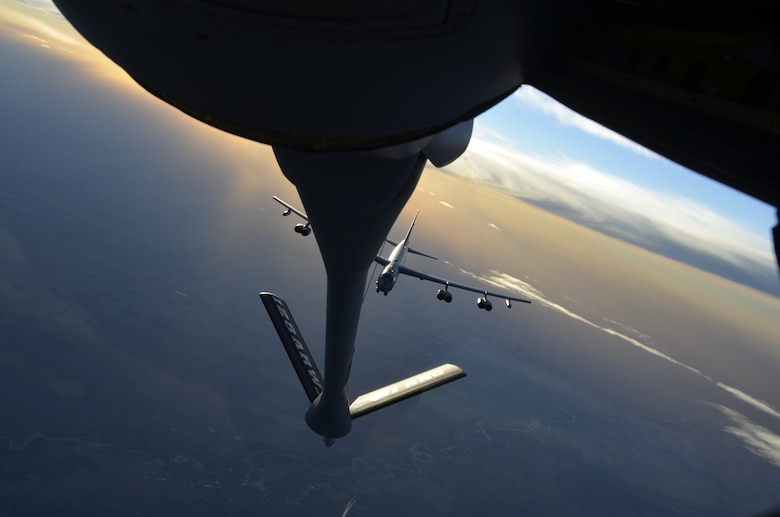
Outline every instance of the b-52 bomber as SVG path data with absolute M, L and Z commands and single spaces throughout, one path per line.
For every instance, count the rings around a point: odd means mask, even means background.
M 325 445 L 329 447 L 333 445 L 336 437 L 344 436 L 352 426 L 349 421 L 463 377 L 467 374 L 458 365 L 444 364 L 362 395 L 350 403 L 347 395 L 346 384 L 350 369 L 353 348 L 338 342 L 334 350 L 326 350 L 326 375 L 330 371 L 338 374 L 323 379 L 286 302 L 272 293 L 262 292 L 260 297 L 284 346 L 307 396 L 311 404 L 306 414 L 306 421 L 311 428 L 323 436 Z M 489 311 L 493 308 L 487 296 L 504 297 L 507 308 L 511 307 L 511 300 L 530 304 L 529 300 L 498 294 L 453 282 L 413 270 L 403 265 L 408 252 L 434 259 L 436 258 L 409 247 L 409 241 L 417 216 L 416 215 L 404 239 L 399 244 L 387 239 L 395 247 L 388 258 L 377 255 L 375 261 L 385 267 L 376 282 L 376 290 L 386 295 L 394 286 L 400 273 L 441 284 L 445 288 L 437 290 L 437 298 L 446 302 L 452 302 L 452 295 L 447 288 L 452 287 L 480 293 L 477 303 L 479 308 Z M 284 216 L 294 213 L 306 221 L 295 226 L 295 232 L 305 236 L 311 233 L 311 224 L 306 214 L 274 195 L 273 199 L 285 207 Z
M 376 256 L 375 262 L 385 267 L 376 281 L 376 292 L 382 292 L 385 296 L 393 289 L 400 274 L 406 275 L 433 282 L 442 285 L 445 289 L 438 289 L 436 293 L 437 299 L 450 303 L 453 298 L 450 287 L 473 292 L 480 294 L 476 301 L 478 308 L 488 311 L 492 310 L 492 303 L 488 298 L 489 296 L 504 299 L 507 308 L 511 308 L 513 301 L 524 303 L 532 303 L 529 300 L 497 293 L 454 282 L 418 271 L 404 265 L 408 252 L 436 260 L 437 258 L 410 247 L 409 242 L 419 211 L 418 210 L 404 239 L 400 242 L 396 242 L 387 238 L 387 242 L 395 247 L 388 257 Z M 301 223 L 294 227 L 295 232 L 305 236 L 311 234 L 311 224 L 306 214 L 276 196 L 272 196 L 274 200 L 286 208 L 282 215 L 287 216 L 293 213 L 305 220 L 305 224 Z

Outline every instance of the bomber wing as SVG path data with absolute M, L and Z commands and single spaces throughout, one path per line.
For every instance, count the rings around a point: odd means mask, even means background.
M 514 301 L 522 303 L 531 303 L 531 300 L 511 296 L 454 282 L 418 271 L 405 266 L 400 266 L 399 271 L 402 274 L 415 277 L 420 279 L 429 281 L 443 285 L 447 288 L 451 287 L 473 292 L 487 296 L 492 296 L 509 301 Z
M 294 213 L 306 221 L 306 224 L 300 223 L 295 225 L 294 230 L 297 233 L 303 236 L 307 236 L 312 232 L 311 223 L 306 214 L 294 207 L 277 196 L 272 196 L 274 200 L 284 206 L 286 209 L 282 216 L 287 216 Z
M 309 220 L 306 214 L 297 209 L 285 201 L 280 198 L 276 196 L 272 196 L 274 200 L 287 208 L 283 215 L 287 216 L 291 213 L 294 213 L 303 219 L 308 222 Z

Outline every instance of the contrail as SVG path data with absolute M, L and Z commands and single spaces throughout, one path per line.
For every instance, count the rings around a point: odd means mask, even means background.
M 611 328 L 599 325 L 550 300 L 538 289 L 526 282 L 510 275 L 493 270 L 489 276 L 480 276 L 460 268 L 461 272 L 477 280 L 511 291 L 518 291 L 542 305 L 622 340 L 644 351 L 685 369 L 707 380 L 739 400 L 752 406 L 752 407 L 776 418 L 780 418 L 780 412 L 770 404 L 754 397 L 738 389 L 718 381 L 696 368 L 677 360 L 665 353 L 636 339 Z M 618 322 L 605 318 L 608 321 L 623 326 Z
M 351 509 L 356 502 L 358 496 L 356 493 L 349 501 L 345 507 L 343 513 L 342 512 L 342 517 L 347 517 L 348 514 Z

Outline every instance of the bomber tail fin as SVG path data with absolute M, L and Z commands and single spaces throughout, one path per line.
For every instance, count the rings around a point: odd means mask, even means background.
M 419 214 L 419 209 L 418 209 L 415 215 L 408 231 L 404 240 L 406 241 L 408 246 L 408 241 L 412 232 L 417 218 Z
M 438 260 L 436 257 L 412 248 L 409 245 L 410 237 L 419 214 L 419 208 L 416 213 L 405 237 L 403 241 L 408 250 L 407 252 L 419 255 L 436 260 Z M 399 243 L 392 240 L 386 237 L 385 241 L 393 246 L 398 246 Z

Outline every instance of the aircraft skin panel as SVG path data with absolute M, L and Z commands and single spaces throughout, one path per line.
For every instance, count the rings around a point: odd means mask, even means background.
M 401 401 L 464 377 L 466 373 L 458 366 L 447 363 L 401 380 L 357 397 L 349 408 L 353 420 Z
M 299 330 L 285 301 L 269 292 L 261 292 L 259 296 L 265 307 L 280 338 L 308 398 L 310 403 L 314 401 L 323 390 L 323 381 L 312 356 Z

